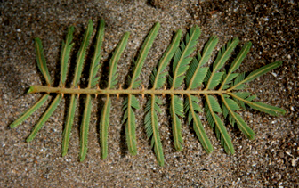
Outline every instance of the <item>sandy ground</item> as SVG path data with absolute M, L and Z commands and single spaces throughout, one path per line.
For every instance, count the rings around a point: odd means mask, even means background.
M 0 129 L 0 173 L 0 187 L 213 187 L 299 187 L 298 175 L 299 147 L 298 109 L 299 105 L 298 86 L 298 68 L 299 4 L 292 0 L 270 1 L 234 1 L 176 0 L 169 2 L 160 0 L 146 1 L 129 0 L 117 1 L 51 1 L 47 2 L 41 1 L 0 1 L 0 41 Z M 123 97 L 118 100 L 113 99 L 110 116 L 109 151 L 108 159 L 104 160 L 100 159 L 100 150 L 98 130 L 99 114 L 103 99 L 94 100 L 93 111 L 91 118 L 87 159 L 83 162 L 78 162 L 79 138 L 78 133 L 82 108 L 81 103 L 71 134 L 69 154 L 65 158 L 60 157 L 61 147 L 61 136 L 65 114 L 65 99 L 40 131 L 34 141 L 27 145 L 25 140 L 47 105 L 15 129 L 8 128 L 11 123 L 40 98 L 40 94 L 25 94 L 29 86 L 43 84 L 43 79 L 37 68 L 35 60 L 34 37 L 40 37 L 43 41 L 48 67 L 52 76 L 59 82 L 60 50 L 61 41 L 65 38 L 68 26 L 72 25 L 76 27 L 74 40 L 75 44 L 73 55 L 78 48 L 88 19 L 92 19 L 97 27 L 100 18 L 105 19 L 107 25 L 103 47 L 103 58 L 105 62 L 126 30 L 132 32 L 124 54 L 118 64 L 119 76 L 119 83 L 123 84 L 142 42 L 155 22 L 161 22 L 161 28 L 144 66 L 141 77 L 143 85 L 148 85 L 148 77 L 172 38 L 174 31 L 181 28 L 185 31 L 196 23 L 202 30 L 198 47 L 199 51 L 211 35 L 219 36 L 218 51 L 231 37 L 239 37 L 241 46 L 248 41 L 252 41 L 253 45 L 250 53 L 240 68 L 241 71 L 251 71 L 273 61 L 283 60 L 282 66 L 249 84 L 252 92 L 258 95 L 258 100 L 287 110 L 286 116 L 275 117 L 252 110 L 244 111 L 240 113 L 256 133 L 256 140 L 250 141 L 237 130 L 229 126 L 227 128 L 231 136 L 236 151 L 235 155 L 227 155 L 215 137 L 212 130 L 206 125 L 204 114 L 200 114 L 203 119 L 208 134 L 215 148 L 213 153 L 207 154 L 197 140 L 196 136 L 185 122 L 183 126 L 183 152 L 174 152 L 170 116 L 166 107 L 161 107 L 163 111 L 160 117 L 160 132 L 165 155 L 166 165 L 162 168 L 158 166 L 156 158 L 150 147 L 143 124 L 143 108 L 136 112 L 136 130 L 138 146 L 138 155 L 133 157 L 127 151 L 125 144 L 124 127 L 121 123 Z M 145 105 L 146 99 L 140 99 L 141 103 Z M 75 66 L 73 60 L 70 66 Z

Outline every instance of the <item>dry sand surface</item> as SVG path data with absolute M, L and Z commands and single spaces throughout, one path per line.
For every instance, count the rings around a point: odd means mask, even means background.
M 22 0 L 1 1 L 0 0 L 0 55 L 0 161 L 0 187 L 299 187 L 298 177 L 299 149 L 299 122 L 298 118 L 299 98 L 298 88 L 299 4 L 292 0 L 268 1 L 239 1 L 177 0 L 169 1 L 155 0 L 149 1 L 141 0 L 103 1 L 99 0 L 81 1 L 56 0 L 52 1 Z M 101 18 L 106 21 L 105 39 L 103 43 L 103 61 L 106 62 L 126 30 L 131 33 L 127 47 L 118 64 L 118 76 L 119 84 L 124 84 L 132 64 L 144 39 L 156 21 L 161 23 L 161 28 L 142 70 L 141 76 L 142 84 L 147 86 L 149 82 L 149 75 L 170 42 L 175 31 L 181 28 L 184 33 L 193 25 L 197 24 L 202 30 L 198 46 L 200 51 L 210 36 L 219 36 L 217 50 L 231 38 L 239 37 L 241 46 L 250 40 L 253 45 L 247 57 L 241 66 L 239 71 L 251 71 L 277 60 L 284 61 L 282 66 L 248 84 L 250 91 L 258 96 L 258 100 L 287 110 L 286 116 L 274 117 L 264 113 L 252 110 L 242 111 L 241 115 L 256 133 L 256 140 L 250 141 L 235 128 L 227 126 L 236 150 L 234 155 L 227 155 L 206 122 L 204 113 L 200 114 L 215 150 L 212 154 L 207 154 L 199 143 L 194 133 L 184 120 L 183 127 L 183 152 L 174 151 L 170 114 L 165 105 L 161 105 L 162 113 L 159 117 L 159 128 L 166 161 L 165 167 L 159 167 L 154 153 L 150 146 L 143 123 L 145 99 L 138 97 L 142 105 L 141 110 L 136 110 L 136 135 L 138 147 L 138 155 L 132 156 L 128 153 L 125 142 L 124 127 L 121 123 L 123 115 L 122 109 L 123 97 L 118 100 L 113 97 L 111 106 L 109 138 L 109 157 L 105 160 L 101 159 L 99 136 L 99 112 L 105 98 L 94 100 L 89 133 L 88 153 L 85 162 L 78 162 L 79 140 L 79 125 L 81 120 L 83 97 L 71 133 L 69 153 L 62 159 L 61 154 L 61 135 L 66 112 L 65 104 L 69 97 L 64 98 L 61 104 L 30 144 L 24 141 L 48 105 L 46 105 L 17 128 L 12 129 L 8 126 L 27 109 L 40 99 L 41 94 L 25 94 L 30 85 L 40 85 L 44 83 L 42 76 L 38 70 L 35 60 L 34 37 L 40 37 L 43 42 L 47 63 L 51 76 L 55 78 L 55 82 L 59 83 L 60 65 L 60 51 L 62 39 L 66 36 L 68 27 L 73 24 L 76 29 L 74 36 L 75 45 L 72 53 L 71 74 L 74 69 L 75 52 L 78 50 L 88 19 L 93 19 L 96 28 Z M 85 69 L 83 78 L 87 78 L 89 71 Z M 88 49 L 88 60 L 93 52 Z M 81 83 L 87 82 L 82 78 Z

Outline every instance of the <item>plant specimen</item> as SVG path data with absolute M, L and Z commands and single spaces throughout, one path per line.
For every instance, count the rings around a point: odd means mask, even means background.
M 144 88 L 139 77 L 144 63 L 151 47 L 157 35 L 160 24 L 156 23 L 150 31 L 143 43 L 137 58 L 133 63 L 134 69 L 126 87 L 117 86 L 117 63 L 125 49 L 130 34 L 126 32 L 117 46 L 109 62 L 109 71 L 107 87 L 105 89 L 98 87 L 100 78 L 95 76 L 101 66 L 101 47 L 104 36 L 104 21 L 100 20 L 89 75 L 87 88 L 80 88 L 79 83 L 86 55 L 86 49 L 92 36 L 93 22 L 89 21 L 83 40 L 77 55 L 77 62 L 73 80 L 70 88 L 65 87 L 68 69 L 68 64 L 72 46 L 74 27 L 69 28 L 66 40 L 62 42 L 61 55 L 61 77 L 59 86 L 54 86 L 46 65 L 42 44 L 38 37 L 35 41 L 37 54 L 36 58 L 37 64 L 45 79 L 47 86 L 30 86 L 28 93 L 44 93 L 43 97 L 32 107 L 19 118 L 12 123 L 10 127 L 16 127 L 42 106 L 50 95 L 56 96 L 51 104 L 37 123 L 26 141 L 29 142 L 33 140 L 38 132 L 57 107 L 64 95 L 70 94 L 70 101 L 62 137 L 62 157 L 68 153 L 69 137 L 79 97 L 85 97 L 85 106 L 80 129 L 80 151 L 79 158 L 82 162 L 86 157 L 90 117 L 92 106 L 92 96 L 105 96 L 105 102 L 101 111 L 100 131 L 101 153 L 103 159 L 107 158 L 108 152 L 109 118 L 111 102 L 111 97 L 125 96 L 123 108 L 124 113 L 123 122 L 125 126 L 126 141 L 129 152 L 133 155 L 137 155 L 135 128 L 135 111 L 141 108 L 136 95 L 147 96 L 148 100 L 144 109 L 146 114 L 144 120 L 145 129 L 158 160 L 160 166 L 164 166 L 164 155 L 161 140 L 159 135 L 158 116 L 161 111 L 159 107 L 162 103 L 161 96 L 167 96 L 169 100 L 170 113 L 172 118 L 172 124 L 174 147 L 177 151 L 182 151 L 182 119 L 186 117 L 188 124 L 192 126 L 202 146 L 208 153 L 213 151 L 213 147 L 207 135 L 199 117 L 199 113 L 204 113 L 199 104 L 203 103 L 207 121 L 214 130 L 216 137 L 221 143 L 227 153 L 235 153 L 230 137 L 222 120 L 226 118 L 232 126 L 236 125 L 249 139 L 254 139 L 255 134 L 238 113 L 242 109 L 250 108 L 274 115 L 285 114 L 285 110 L 260 102 L 254 102 L 256 96 L 246 91 L 245 84 L 281 65 L 281 60 L 269 64 L 248 74 L 235 72 L 245 58 L 252 44 L 249 42 L 244 45 L 227 70 L 223 68 L 225 63 L 229 60 L 238 43 L 238 39 L 234 38 L 220 49 L 213 63 L 209 66 L 204 66 L 209 60 L 218 42 L 218 37 L 211 37 L 203 48 L 202 53 L 198 52 L 194 57 L 189 56 L 196 51 L 197 42 L 201 31 L 197 26 L 192 27 L 182 40 L 182 30 L 177 31 L 168 47 L 150 76 L 150 88 Z M 168 71 L 167 66 L 171 61 L 172 65 Z

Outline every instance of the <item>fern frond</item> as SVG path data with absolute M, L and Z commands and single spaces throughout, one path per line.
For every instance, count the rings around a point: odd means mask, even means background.
M 158 117 L 157 112 L 160 112 L 160 109 L 158 105 L 159 104 L 161 103 L 159 99 L 154 95 L 151 95 L 151 96 L 146 105 L 145 113 L 146 115 L 144 121 L 145 126 L 147 135 L 151 140 L 151 147 L 155 149 L 154 150 L 156 154 L 158 160 L 159 166 L 164 166 L 164 155 L 162 145 L 159 134 L 158 123 Z
M 104 36 L 105 24 L 104 20 L 101 20 L 100 23 L 99 29 L 97 33 L 96 40 L 96 44 L 94 47 L 94 54 L 91 67 L 90 70 L 90 76 L 88 86 L 88 88 L 92 87 L 96 85 L 99 79 L 99 78 L 96 77 L 97 72 L 101 65 L 100 63 L 101 59 L 101 48 Z
M 171 44 L 167 47 L 166 51 L 163 55 L 158 64 L 158 66 L 153 72 L 151 75 L 151 81 L 152 87 L 153 89 L 157 89 L 161 87 L 165 84 L 167 72 L 164 72 L 168 63 L 173 57 L 175 52 L 179 46 L 181 37 L 182 37 L 182 31 L 181 29 L 177 31 Z
M 46 64 L 46 62 L 44 56 L 44 52 L 41 40 L 40 38 L 35 38 L 36 52 L 37 56 L 36 57 L 37 65 L 39 69 L 43 75 L 48 86 L 50 86 L 52 85 L 52 81 L 47 67 Z
M 49 107 L 45 112 L 42 117 L 35 126 L 31 133 L 26 140 L 26 142 L 31 142 L 35 137 L 37 133 L 43 126 L 46 121 L 50 118 L 54 111 L 57 107 L 61 100 L 61 96 L 62 95 L 58 94 L 53 101 Z
M 137 59 L 134 63 L 134 71 L 132 76 L 131 81 L 129 88 L 134 88 L 132 89 L 139 87 L 141 83 L 141 81 L 136 81 L 136 80 L 139 76 L 141 72 L 142 67 L 146 58 L 153 43 L 158 34 L 158 31 L 160 27 L 160 23 L 156 23 L 152 29 L 150 30 L 149 34 L 146 38 L 141 47 L 140 54 L 139 54 Z
M 69 26 L 68 34 L 65 42 L 63 41 L 62 41 L 61 58 L 61 75 L 60 86 L 65 86 L 66 79 L 68 70 L 68 65 L 70 54 L 71 49 L 73 45 L 74 44 L 71 44 L 73 37 L 74 28 L 72 25 L 70 28 Z
M 77 55 L 77 62 L 74 79 L 71 88 L 65 88 L 66 77 L 68 70 L 68 63 L 72 44 L 71 44 L 74 28 L 70 26 L 65 43 L 62 41 L 61 58 L 61 77 L 59 86 L 53 86 L 45 61 L 41 40 L 36 37 L 37 64 L 45 79 L 47 86 L 30 86 L 28 93 L 45 93 L 43 97 L 17 120 L 12 123 L 10 127 L 16 127 L 44 104 L 50 94 L 57 93 L 56 97 L 40 119 L 27 139 L 27 143 L 32 141 L 45 122 L 53 113 L 64 95 L 70 94 L 70 101 L 62 141 L 62 156 L 66 156 L 69 145 L 69 137 L 75 114 L 79 96 L 86 95 L 84 112 L 80 128 L 80 161 L 84 160 L 87 152 L 89 124 L 92 107 L 92 95 L 106 95 L 106 100 L 101 112 L 100 130 L 101 146 L 101 154 L 103 159 L 107 158 L 108 154 L 109 115 L 112 95 L 126 95 L 123 108 L 124 114 L 123 122 L 125 126 L 126 140 L 129 152 L 133 155 L 137 154 L 135 127 L 135 116 L 134 111 L 140 108 L 136 95 L 150 95 L 149 100 L 146 105 L 144 122 L 147 135 L 151 141 L 151 145 L 157 157 L 160 166 L 165 165 L 163 149 L 159 133 L 158 113 L 161 113 L 160 106 L 161 102 L 158 95 L 170 96 L 170 112 L 173 122 L 172 126 L 175 150 L 182 150 L 182 125 L 181 120 L 184 116 L 183 109 L 187 116 L 189 125 L 192 125 L 200 143 L 208 153 L 213 151 L 213 147 L 206 134 L 203 126 L 198 115 L 201 111 L 198 96 L 205 95 L 204 103 L 207 121 L 214 130 L 216 137 L 221 143 L 227 153 L 234 153 L 234 149 L 229 135 L 221 118 L 228 119 L 232 126 L 236 125 L 249 139 L 254 139 L 255 134 L 238 113 L 239 109 L 244 109 L 248 106 L 275 116 L 287 113 L 282 109 L 259 102 L 253 100 L 257 97 L 251 93 L 237 91 L 245 88 L 247 83 L 281 65 L 281 61 L 274 62 L 252 72 L 246 78 L 246 73 L 234 73 L 245 58 L 252 44 L 250 42 L 245 44 L 228 70 L 221 70 L 239 41 L 236 37 L 223 46 L 217 55 L 211 69 L 202 66 L 209 60 L 214 49 L 218 42 L 218 37 L 211 37 L 204 48 L 202 54 L 198 53 L 197 57 L 189 57 L 195 50 L 200 31 L 197 26 L 192 27 L 180 45 L 182 31 L 178 30 L 173 39 L 153 71 L 150 78 L 152 89 L 143 88 L 137 88 L 141 86 L 141 80 L 138 80 L 145 60 L 158 33 L 159 23 L 155 24 L 144 41 L 139 54 L 134 64 L 132 78 L 128 80 L 128 87 L 124 89 L 115 89 L 117 82 L 117 63 L 125 49 L 129 36 L 128 31 L 123 37 L 112 56 L 109 63 L 109 75 L 107 89 L 92 88 L 97 85 L 99 78 L 95 77 L 101 65 L 101 46 L 104 35 L 104 21 L 101 20 L 96 38 L 96 42 L 87 87 L 82 89 L 78 87 L 84 63 L 86 49 L 92 34 L 93 22 L 90 20 Z M 173 57 L 173 77 L 169 77 L 170 89 L 160 89 L 165 83 L 167 74 L 166 67 Z M 200 87 L 203 82 L 205 86 L 202 91 Z M 185 78 L 186 90 L 182 85 Z M 185 95 L 184 106 L 181 98 Z M 217 100 L 221 98 L 221 106 Z

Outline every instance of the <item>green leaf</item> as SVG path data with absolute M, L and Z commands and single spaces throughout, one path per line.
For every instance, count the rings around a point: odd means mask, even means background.
M 238 38 L 234 38 L 233 40 L 229 41 L 227 45 L 222 47 L 222 48 L 217 55 L 216 60 L 214 62 L 213 67 L 213 71 L 216 71 L 222 68 L 224 64 L 230 57 L 232 52 L 238 44 L 239 41 Z
M 251 42 L 247 42 L 242 48 L 235 60 L 233 61 L 230 67 L 229 72 L 231 73 L 238 69 L 242 61 L 244 60 L 252 45 L 252 43 Z
M 44 56 L 44 52 L 41 40 L 40 38 L 35 38 L 36 52 L 37 56 L 36 57 L 37 65 L 39 69 L 43 75 L 48 86 L 50 86 L 52 85 L 52 81 L 47 67 L 46 64 L 46 62 Z
M 210 37 L 209 41 L 207 43 L 204 48 L 202 55 L 202 57 L 200 61 L 199 66 L 203 66 L 210 58 L 214 49 L 218 42 L 218 38 L 214 36 L 212 37 Z
M 221 113 L 221 111 L 222 113 L 221 108 L 218 102 L 215 98 L 215 97 L 211 95 L 207 95 L 207 99 L 209 102 L 210 106 L 213 111 Z
M 223 75 L 224 79 L 222 82 L 222 89 L 226 89 L 229 88 L 232 83 L 232 80 L 238 76 L 240 74 L 236 73 L 230 73 L 232 74 L 228 73 L 230 74 L 226 75 L 225 74 Z
M 143 43 L 143 44 L 141 47 L 140 53 L 137 59 L 134 63 L 134 65 L 135 65 L 133 74 L 129 88 L 136 88 L 140 86 L 141 82 L 136 82 L 136 80 L 139 76 L 141 72 L 142 67 L 146 58 L 153 43 L 158 34 L 158 31 L 160 27 L 160 23 L 156 23 L 149 33 L 149 34 Z
M 208 67 L 203 68 L 199 68 L 200 63 L 199 62 L 196 58 L 193 58 L 192 62 L 191 62 L 189 70 L 187 71 L 186 78 L 186 84 L 190 89 L 194 89 L 200 86 L 204 80 L 204 79 L 206 76 L 208 69 Z
M 138 100 L 137 99 L 134 95 L 129 96 L 131 97 L 131 106 L 135 109 L 137 110 L 140 109 L 140 105 Z
M 155 69 L 154 70 L 151 76 L 151 83 L 153 87 L 152 88 L 158 89 L 164 85 L 166 80 L 166 76 L 167 72 L 164 72 L 169 61 L 173 58 L 174 54 L 178 47 L 182 36 L 182 30 L 178 30 L 176 33 L 172 42 L 167 48 L 165 53 L 163 55 L 158 64 L 158 67 Z
M 80 153 L 79 155 L 80 161 L 84 161 L 87 151 L 88 138 L 89 126 L 91 110 L 92 110 L 91 95 L 86 95 L 85 105 L 82 122 L 80 129 Z
M 181 99 L 176 95 L 171 95 L 171 103 L 170 110 L 173 121 L 173 127 L 172 125 L 173 130 L 174 140 L 174 146 L 177 151 L 181 151 L 182 149 L 182 129 L 181 131 L 182 127 L 181 121 L 178 116 L 183 117 L 184 117 L 183 112 L 183 104 Z
M 232 154 L 234 153 L 234 149 L 232 144 L 231 139 L 225 127 L 224 126 L 222 121 L 220 117 L 216 114 L 213 112 L 221 112 L 221 109 L 219 104 L 213 96 L 207 95 L 206 96 L 206 108 L 207 120 L 209 124 L 213 127 L 214 127 L 216 136 L 218 140 L 221 140 L 221 143 L 227 153 L 231 153 Z
M 200 36 L 200 32 L 201 32 L 198 26 L 194 26 L 190 29 L 190 33 L 187 34 L 185 40 L 186 44 L 186 46 L 184 42 L 182 42 L 180 48 L 177 49 L 175 53 L 173 65 L 173 79 L 172 86 L 173 88 L 177 88 L 181 86 L 184 78 L 185 78 L 185 72 L 189 69 L 189 65 L 192 58 L 188 57 L 195 51 L 198 37 Z
M 238 113 L 234 112 L 235 110 L 239 110 L 239 108 L 238 104 L 234 101 L 228 98 L 224 97 L 222 97 L 223 104 L 223 110 L 224 108 L 228 111 L 225 113 L 229 113 L 230 115 L 230 120 L 232 127 L 236 121 L 237 124 L 239 129 L 240 130 L 246 135 L 248 139 L 254 139 L 255 134 L 253 130 L 247 126 L 246 122 L 240 117 Z M 227 115 L 223 116 L 226 118 Z
M 218 42 L 218 38 L 216 37 L 211 37 L 205 46 L 203 52 L 202 57 L 199 53 L 198 55 L 198 59 L 197 59 L 194 57 L 192 62 L 191 62 L 189 70 L 187 72 L 186 77 L 186 81 L 187 87 L 188 85 L 190 89 L 194 89 L 200 86 L 204 80 L 204 79 L 206 76 L 208 69 L 208 67 L 203 68 L 199 68 L 202 66 L 207 63 L 207 62 L 210 58 L 214 49 Z
M 193 128 L 196 133 L 197 136 L 199 141 L 207 152 L 209 153 L 213 151 L 213 146 L 207 136 L 203 126 L 198 116 L 197 111 L 201 111 L 197 103 L 198 102 L 198 98 L 194 96 L 190 95 L 186 101 L 188 101 L 190 110 L 189 111 L 189 118 L 190 116 L 189 125 L 191 120 L 192 120 Z
M 106 159 L 108 155 L 108 145 L 109 127 L 109 118 L 111 102 L 109 95 L 107 95 L 106 101 L 103 108 L 101 112 L 101 116 L 100 131 L 101 147 L 101 151 L 102 159 Z
M 109 77 L 108 88 L 111 89 L 115 88 L 115 87 L 117 83 L 117 63 L 119 60 L 121 56 L 121 55 L 124 51 L 130 34 L 129 32 L 126 32 L 122 39 L 121 40 L 118 45 L 109 62 Z
M 78 83 L 80 79 L 83 68 L 84 61 L 85 59 L 86 49 L 89 43 L 90 38 L 92 34 L 93 28 L 93 24 L 92 20 L 89 20 L 87 29 L 86 30 L 84 35 L 84 39 L 77 54 L 77 64 L 75 73 L 73 82 L 73 86 L 76 87 L 77 87 Z
M 14 121 L 10 126 L 12 128 L 18 127 L 21 123 L 25 120 L 33 113 L 37 110 L 45 103 L 48 98 L 49 94 L 44 94 L 42 98 L 37 102 L 36 102 L 34 106 L 33 106 L 24 113 L 23 113 L 21 117 Z
M 139 109 L 139 103 L 133 94 L 129 94 L 127 99 L 125 102 L 125 112 L 124 121 L 126 122 L 125 127 L 126 136 L 126 140 L 129 152 L 133 155 L 133 156 L 137 154 L 136 140 L 135 127 L 135 117 L 134 113 L 133 108 L 138 109 Z
M 26 140 L 26 142 L 31 142 L 35 137 L 37 133 L 43 126 L 46 121 L 50 118 L 54 111 L 57 107 L 61 100 L 61 96 L 62 95 L 58 94 L 53 101 L 49 108 L 47 109 L 42 117 L 38 122 L 34 128 L 31 133 Z
M 280 115 L 285 115 L 286 111 L 280 108 L 276 107 L 260 102 L 251 102 L 251 100 L 253 100 L 255 96 L 253 97 L 244 98 L 244 96 L 240 96 L 240 93 L 235 94 L 231 93 L 230 94 L 231 96 L 240 102 L 246 103 L 248 105 L 252 108 L 256 110 L 262 111 L 271 115 L 276 116 Z M 245 94 L 247 94 L 246 92 Z
M 60 86 L 65 86 L 66 78 L 68 70 L 68 64 L 70 56 L 70 52 L 73 45 L 74 44 L 71 44 L 73 37 L 74 28 L 72 25 L 70 28 L 69 26 L 68 34 L 65 42 L 63 41 L 62 41 L 61 58 L 61 75 Z
M 279 67 L 282 63 L 282 61 L 278 61 L 274 62 L 264 66 L 263 67 L 252 72 L 243 80 L 239 82 L 229 89 L 231 90 L 235 89 L 242 84 L 245 83 L 249 82 L 255 79 L 272 70 L 273 69 L 275 69 Z
M 234 101 L 228 98 L 224 97 L 222 98 L 224 101 L 226 105 L 227 103 L 227 108 L 228 108 L 233 111 L 240 110 L 240 109 L 237 103 Z
M 219 85 L 222 80 L 222 79 L 224 72 L 219 72 L 213 73 L 212 71 L 212 74 L 210 78 L 209 79 L 208 83 L 206 87 L 208 89 L 212 89 L 217 86 Z
M 63 157 L 67 154 L 69 146 L 69 141 L 70 133 L 73 123 L 74 120 L 77 103 L 77 96 L 75 95 L 71 95 L 70 99 L 69 108 L 67 115 L 66 121 L 62 136 L 62 157 Z
M 246 135 L 248 139 L 253 140 L 254 140 L 255 136 L 255 134 L 253 130 L 249 127 L 247 125 L 245 121 L 240 117 L 238 113 L 234 112 L 231 112 L 232 115 L 235 120 L 236 120 L 238 127 L 242 132 L 242 133 Z
M 285 115 L 286 111 L 280 108 L 266 104 L 262 102 L 247 102 L 248 105 L 252 108 L 256 110 L 259 110 L 274 116 L 277 116 L 281 114 L 281 115 Z
M 273 69 L 275 69 L 279 67 L 282 63 L 282 61 L 278 61 L 271 63 L 265 66 L 264 66 L 261 68 L 250 73 L 243 82 L 245 82 L 243 83 L 249 82 L 253 80 L 258 77 L 259 77 Z
M 96 40 L 96 44 L 94 47 L 94 54 L 91 67 L 90 69 L 90 73 L 89 78 L 88 88 L 95 86 L 98 82 L 99 78 L 96 77 L 97 72 L 101 65 L 100 63 L 101 59 L 101 48 L 104 36 L 105 24 L 104 20 L 101 20 L 100 23 L 99 29 L 97 33 Z
M 156 154 L 158 160 L 159 166 L 164 166 L 164 157 L 162 145 L 159 134 L 158 123 L 158 117 L 157 112 L 159 107 L 156 100 L 157 99 L 155 95 L 151 95 L 151 97 L 147 103 L 145 113 L 146 115 L 144 121 L 145 126 L 147 135 L 151 140 L 151 147 L 153 147 Z
M 206 89 L 212 89 L 219 84 L 222 78 L 223 72 L 216 72 L 223 67 L 225 63 L 230 57 L 232 52 L 235 48 L 237 45 L 239 40 L 236 38 L 232 39 L 234 40 L 229 41 L 227 45 L 222 47 L 217 56 L 216 59 L 213 64 L 213 71 L 212 71 L 206 86 Z

